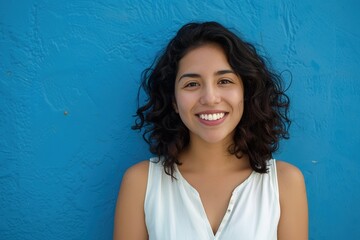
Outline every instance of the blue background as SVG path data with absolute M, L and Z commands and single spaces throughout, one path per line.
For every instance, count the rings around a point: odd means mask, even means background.
M 142 70 L 151 64 L 154 58 L 181 25 L 189 21 L 215 20 L 237 31 L 247 40 L 257 44 L 260 51 L 283 76 L 288 83 L 292 72 L 292 84 L 288 92 L 292 101 L 292 115 L 291 140 L 284 141 L 276 157 L 297 165 L 303 172 L 306 180 L 310 214 L 310 239 L 360 239 L 360 179 L 359 146 L 360 82 L 359 78 L 360 54 L 360 3 L 355 0 L 341 0 L 316 1 L 312 0 L 200 1 L 191 0 L 175 1 L 136 0 L 52 1 L 36 0 L 20 1 L 0 0 L 0 211 L 0 239 L 112 239 L 114 208 L 122 175 L 129 166 L 150 156 L 140 134 L 130 130 L 136 108 L 136 95 Z

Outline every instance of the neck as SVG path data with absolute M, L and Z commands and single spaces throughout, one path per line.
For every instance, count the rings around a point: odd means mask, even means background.
M 229 153 L 228 148 L 233 141 L 224 141 L 216 143 L 211 143 L 196 139 L 191 138 L 189 146 L 180 156 L 180 160 L 183 164 L 182 168 L 186 169 L 190 171 L 213 172 L 218 172 L 223 170 L 243 168 L 248 166 L 248 161 L 243 161 L 239 160 L 236 156 Z

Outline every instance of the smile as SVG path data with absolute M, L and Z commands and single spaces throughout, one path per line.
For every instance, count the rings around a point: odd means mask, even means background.
M 210 121 L 215 121 L 221 119 L 225 116 L 225 113 L 214 113 L 212 114 L 200 114 L 198 115 L 200 119 Z

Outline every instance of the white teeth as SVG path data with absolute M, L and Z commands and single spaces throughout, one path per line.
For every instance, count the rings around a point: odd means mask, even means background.
M 225 115 L 225 113 L 216 113 L 214 114 L 200 114 L 199 117 L 204 120 L 213 121 L 218 120 L 224 117 Z

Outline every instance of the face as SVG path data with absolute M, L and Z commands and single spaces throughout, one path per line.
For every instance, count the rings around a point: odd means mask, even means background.
M 217 143 L 221 142 L 228 143 L 232 142 L 234 130 L 241 119 L 243 113 L 244 95 L 244 87 L 241 79 L 232 69 L 222 48 L 216 44 L 205 44 L 190 51 L 179 61 L 179 69 L 175 81 L 175 108 L 183 122 L 189 130 L 191 142 L 198 141 L 204 141 L 210 143 Z

